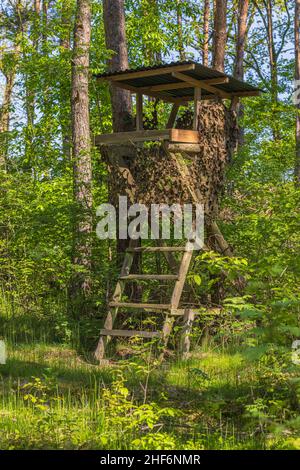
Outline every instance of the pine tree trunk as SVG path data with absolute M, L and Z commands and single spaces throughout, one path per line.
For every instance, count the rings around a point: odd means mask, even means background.
M 108 68 L 110 72 L 125 70 L 129 68 L 128 61 L 128 56 L 126 38 L 124 4 L 124 0 L 116 0 L 112 2 L 111 0 L 103 0 L 103 9 L 106 45 L 108 50 L 115 51 L 108 63 Z M 114 132 L 120 132 L 133 130 L 131 102 L 131 96 L 129 91 L 115 87 L 111 87 L 112 114 L 113 116 L 113 128 Z
M 214 33 L 213 56 L 213 68 L 219 71 L 224 72 L 225 62 L 225 54 L 227 35 L 227 0 L 215 0 L 214 23 Z
M 247 36 L 247 22 L 249 7 L 249 0 L 239 0 L 238 11 L 238 32 L 236 48 L 236 55 L 235 74 L 234 74 L 237 79 L 242 80 L 244 79 L 244 58 L 245 48 Z
M 208 67 L 209 63 L 209 30 L 210 10 L 210 0 L 205 0 L 204 5 L 204 18 L 203 23 L 204 21 L 203 30 L 204 35 L 203 54 L 203 65 Z
M 295 0 L 295 76 L 296 86 L 300 87 L 300 0 Z M 295 92 L 296 96 L 295 106 L 296 106 L 296 145 L 295 168 L 295 179 L 297 186 L 300 186 L 300 104 L 299 91 Z
M 245 48 L 247 37 L 247 22 L 249 7 L 249 0 L 239 0 L 238 5 L 238 31 L 236 45 L 236 60 L 234 74 L 235 77 L 240 80 L 244 80 L 244 62 Z M 243 117 L 244 113 L 244 108 L 242 104 L 239 99 L 234 99 L 232 103 L 232 109 L 236 114 L 240 121 Z M 239 147 L 242 147 L 244 143 L 244 129 L 239 126 L 239 130 L 238 141 Z
M 74 195 L 76 206 L 76 212 L 74 228 L 74 264 L 78 266 L 79 272 L 75 273 L 72 288 L 72 292 L 78 294 L 78 292 L 88 295 L 91 289 L 91 254 L 92 214 L 92 176 L 89 121 L 89 96 L 88 92 L 89 78 L 89 55 L 91 28 L 91 21 L 90 0 L 77 0 L 77 10 L 74 31 L 74 44 L 72 66 L 72 86 L 71 99 L 72 121 L 73 162 L 74 182 Z
M 177 9 L 177 30 L 178 44 L 178 48 L 179 56 L 181 61 L 185 61 L 186 58 L 184 49 L 183 40 L 182 20 L 182 6 L 181 4 L 182 0 L 177 0 L 176 11 Z
M 70 102 L 70 85 L 68 77 L 62 76 L 60 79 L 60 98 L 61 102 L 60 111 L 60 120 L 62 144 L 62 153 L 70 162 L 71 158 L 71 113 L 69 108 Z M 66 55 L 68 59 L 71 45 L 70 39 L 72 10 L 72 0 L 67 0 L 62 3 L 61 12 L 61 25 L 62 25 L 60 37 L 60 45 L 62 49 L 62 55 Z M 67 106 L 67 112 L 65 112 L 65 106 Z

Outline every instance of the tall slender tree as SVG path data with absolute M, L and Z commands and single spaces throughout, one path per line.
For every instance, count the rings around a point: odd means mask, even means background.
M 8 147 L 7 137 L 9 130 L 9 126 L 12 104 L 12 98 L 13 90 L 21 48 L 21 38 L 22 32 L 25 27 L 28 17 L 26 10 L 20 0 L 16 0 L 15 2 L 11 2 L 11 18 L 8 12 L 1 14 L 1 26 L 5 31 L 4 35 L 6 36 L 8 25 L 15 24 L 15 29 L 11 46 L 2 48 L 0 60 L 0 69 L 4 77 L 4 84 L 3 97 L 0 106 L 0 169 L 6 169 Z
M 225 63 L 225 55 L 227 36 L 227 0 L 215 0 L 214 15 L 214 24 L 213 47 L 213 68 L 222 72 L 224 71 Z
M 209 64 L 209 31 L 210 11 L 210 0 L 204 0 L 204 9 L 203 30 L 204 35 L 203 50 L 203 65 L 208 66 Z
M 236 54 L 235 69 L 234 74 L 237 79 L 244 80 L 244 60 L 245 48 L 247 37 L 247 22 L 249 7 L 249 0 L 239 0 L 238 5 L 238 28 L 236 44 Z
M 236 56 L 234 72 L 235 77 L 240 80 L 244 80 L 244 64 L 245 48 L 247 37 L 247 23 L 249 8 L 249 0 L 239 0 L 238 5 L 238 27 L 236 43 Z M 241 119 L 243 116 L 243 106 L 239 99 L 233 99 L 232 104 L 232 109 L 237 115 Z M 238 138 L 239 146 L 242 146 L 244 141 L 244 131 L 242 127 L 239 127 L 239 134 Z
M 300 0 L 295 0 L 295 62 L 295 87 L 300 86 Z M 297 185 L 300 186 L 300 104 L 299 93 L 295 92 L 297 94 L 295 102 L 296 108 L 296 147 L 295 170 L 295 180 Z
M 71 123 L 70 100 L 70 82 L 68 74 L 62 74 L 60 77 L 60 122 L 62 138 L 62 153 L 69 161 L 71 158 Z M 67 68 L 69 65 L 69 60 L 71 44 L 71 35 L 73 4 L 73 0 L 64 0 L 61 5 L 60 13 L 61 23 L 61 27 L 59 40 L 61 49 L 61 54 L 62 62 Z
M 90 139 L 89 112 L 89 55 L 91 31 L 91 17 L 90 0 L 77 0 L 77 7 L 74 31 L 74 39 L 72 65 L 72 85 L 71 99 L 72 121 L 73 164 L 74 178 L 74 196 L 77 207 L 74 228 L 74 264 L 78 266 L 78 271 L 75 275 L 73 281 L 72 292 L 78 289 L 85 294 L 89 294 L 91 287 L 91 279 L 90 275 L 91 267 L 91 243 L 92 221 L 92 173 Z
M 103 8 L 105 35 L 107 49 L 114 52 L 108 62 L 108 68 L 110 72 L 125 70 L 129 68 L 128 59 L 128 55 L 126 37 L 125 21 L 124 0 L 103 0 Z M 132 121 L 132 117 L 131 96 L 129 91 L 118 88 L 111 87 L 112 114 L 113 118 L 113 128 L 114 132 L 119 132 L 132 130 L 133 126 Z
M 184 61 L 186 58 L 183 41 L 183 37 L 182 18 L 182 0 L 177 0 L 176 6 L 177 18 L 177 27 L 178 47 L 179 57 L 181 61 Z
M 7 65 L 2 66 L 2 72 L 5 77 L 5 82 L 4 89 L 3 98 L 2 102 L 0 106 L 0 168 L 5 170 L 7 161 L 7 134 L 9 130 L 10 115 L 12 100 L 12 96 L 15 79 L 17 62 L 17 58 L 19 54 L 19 45 L 15 44 L 12 52 L 7 55 L 4 60 L 7 59 Z

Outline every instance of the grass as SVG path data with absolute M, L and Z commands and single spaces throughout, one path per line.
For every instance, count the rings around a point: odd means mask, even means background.
M 95 340 L 90 323 L 83 324 L 83 334 L 78 323 L 74 328 L 63 318 L 56 319 L 12 314 L 0 317 L 0 326 L 8 347 L 8 363 L 0 366 L 0 449 L 237 449 L 300 449 L 299 366 L 291 366 L 290 361 L 273 349 L 258 358 L 241 344 L 241 338 L 228 338 L 224 341 L 207 337 L 201 347 L 197 346 L 188 359 L 183 361 L 171 355 L 161 366 L 154 361 L 150 350 L 137 347 L 135 356 L 126 354 L 106 367 L 100 367 L 91 361 L 89 343 L 80 341 L 83 336 Z M 122 351 L 133 351 L 126 342 Z
M 0 366 L 1 385 L 0 390 L 0 449 L 73 449 L 238 449 L 299 448 L 299 440 L 297 432 L 287 438 L 270 426 L 271 421 L 280 423 L 280 416 L 272 419 L 272 410 L 266 410 L 264 403 L 268 403 L 266 392 L 261 385 L 264 368 L 233 349 L 206 348 L 195 351 L 187 361 L 171 360 L 159 367 L 149 368 L 149 363 L 140 357 L 102 368 L 88 362 L 73 349 L 63 345 L 47 343 L 31 343 L 15 344 L 9 343 L 9 358 L 7 364 Z M 276 383 L 271 394 L 274 403 L 277 399 Z

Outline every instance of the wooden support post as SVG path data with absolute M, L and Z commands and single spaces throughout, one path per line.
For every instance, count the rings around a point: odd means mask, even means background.
M 193 126 L 193 130 L 197 130 L 198 129 L 198 125 L 200 113 L 201 99 L 201 88 L 196 87 L 194 90 L 194 111 Z
M 172 107 L 172 108 L 166 127 L 167 129 L 175 127 L 174 126 L 177 115 L 179 107 L 179 105 L 178 104 L 174 104 Z
M 184 316 L 184 320 L 183 318 L 184 323 L 181 336 L 181 343 L 180 347 L 181 353 L 183 358 L 187 358 L 188 354 L 190 350 L 190 335 L 192 328 L 193 320 L 194 322 L 195 312 L 191 309 L 185 309 Z
M 143 130 L 143 94 L 141 93 L 137 93 L 136 96 L 136 131 Z

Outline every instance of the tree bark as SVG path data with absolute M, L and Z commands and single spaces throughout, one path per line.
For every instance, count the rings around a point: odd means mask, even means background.
M 272 93 L 272 97 L 274 101 L 278 102 L 278 80 L 277 61 L 275 47 L 274 38 L 273 15 L 273 7 L 272 0 L 267 0 L 265 1 L 267 16 L 267 21 L 268 45 L 271 77 Z
M 244 79 L 244 58 L 245 48 L 247 37 L 247 22 L 249 7 L 249 0 L 239 0 L 238 11 L 238 31 L 236 47 L 236 55 L 235 72 L 234 74 L 237 79 L 242 80 Z
M 8 62 L 8 67 L 5 63 L 5 59 L 3 62 L 2 72 L 5 77 L 5 83 L 2 103 L 0 107 L 0 167 L 2 170 L 6 170 L 8 147 L 7 134 L 9 131 L 9 125 L 11 109 L 13 88 L 14 87 L 17 65 L 20 54 L 21 47 L 20 46 L 19 35 L 24 27 L 25 21 L 22 16 L 22 5 L 19 0 L 14 5 L 14 13 L 15 17 L 13 20 L 18 26 L 17 30 L 15 33 L 15 38 L 13 46 L 13 50 L 9 53 L 10 58 Z
M 203 65 L 208 67 L 209 63 L 209 30 L 210 10 L 210 0 L 205 0 L 204 5 L 204 17 L 203 24 L 204 22 L 203 29 L 204 36 L 203 51 Z
M 15 76 L 15 68 L 6 74 L 6 81 L 4 91 L 4 95 L 2 104 L 0 108 L 0 168 L 5 170 L 7 161 L 7 134 L 9 130 L 9 124 L 12 94 L 14 84 Z
M 72 291 L 77 297 L 78 290 L 85 295 L 89 295 L 91 288 L 91 254 L 92 214 L 92 174 L 90 140 L 89 113 L 89 96 L 88 92 L 89 80 L 89 54 L 91 30 L 91 21 L 90 0 L 77 0 L 77 9 L 74 30 L 74 40 L 72 66 L 72 84 L 71 99 L 72 121 L 73 164 L 74 184 L 74 197 L 76 205 L 76 211 L 74 229 L 74 264 L 78 267 L 78 271 L 75 275 L 73 280 Z
M 183 39 L 182 20 L 182 6 L 181 4 L 182 0 L 177 0 L 176 8 L 177 12 L 177 32 L 178 44 L 178 48 L 179 56 L 181 61 L 185 61 L 186 59 L 185 51 L 184 50 Z
M 296 123 L 296 145 L 295 168 L 295 181 L 297 186 L 300 186 L 300 100 L 300 96 L 299 88 L 297 92 L 297 87 L 300 87 L 300 0 L 295 0 L 295 82 L 295 89 Z
M 70 162 L 71 158 L 71 123 L 70 100 L 70 85 L 68 77 L 62 76 L 60 79 L 60 98 L 61 102 L 60 111 L 61 139 L 62 137 L 62 153 Z M 72 0 L 67 0 L 62 3 L 61 12 L 61 23 L 62 27 L 60 37 L 61 54 L 66 56 L 66 61 L 69 61 L 69 53 L 71 45 L 70 37 L 71 33 L 71 26 L 72 4 Z M 67 104 L 67 112 L 65 112 L 66 102 Z
M 219 71 L 224 72 L 225 64 L 225 55 L 227 36 L 227 0 L 215 0 L 214 23 L 213 48 L 213 68 Z
M 249 0 L 239 0 L 238 5 L 238 28 L 236 46 L 236 59 L 234 73 L 235 78 L 244 81 L 244 63 L 245 47 L 247 39 L 247 23 L 249 7 Z M 236 114 L 240 121 L 243 117 L 244 113 L 244 108 L 242 104 L 239 99 L 233 99 L 232 104 L 232 109 Z M 244 143 L 244 129 L 239 126 L 238 144 L 241 148 Z
M 103 8 L 105 35 L 107 49 L 113 51 L 114 53 L 108 62 L 108 68 L 110 72 L 125 70 L 129 68 L 125 24 L 124 0 L 103 0 Z M 131 96 L 129 91 L 111 86 L 112 115 L 113 117 L 113 128 L 114 132 L 119 132 L 128 131 L 133 129 L 131 100 Z

